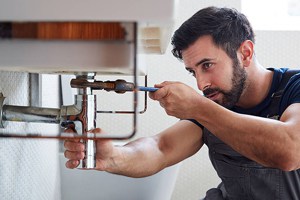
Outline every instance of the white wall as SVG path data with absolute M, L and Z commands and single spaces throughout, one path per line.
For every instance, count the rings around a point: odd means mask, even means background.
M 0 190 L 1 200 L 16 200 L 20 199 L 25 200 L 59 200 L 60 196 L 60 185 L 58 165 L 58 142 L 55 140 L 44 140 L 22 139 L 0 138 Z M 8 105 L 15 105 L 26 106 L 30 105 L 30 97 L 29 74 L 27 73 L 13 72 L 0 72 L 0 90 L 6 98 Z M 38 124 L 19 122 L 9 122 L 5 129 L 0 129 L 0 133 L 13 133 L 17 134 L 50 132 L 57 131 L 57 129 L 53 129 L 53 127 L 45 124 Z M 52 86 L 51 90 L 52 94 L 50 98 L 54 101 L 57 97 L 56 93 L 58 86 L 53 79 L 49 78 L 47 84 Z
M 259 61 L 263 66 L 268 67 L 280 68 L 281 67 L 295 68 L 299 68 L 299 64 L 300 62 L 299 58 L 300 46 L 300 31 L 278 31 L 262 30 L 258 30 L 260 31 L 255 31 L 256 37 L 255 53 Z

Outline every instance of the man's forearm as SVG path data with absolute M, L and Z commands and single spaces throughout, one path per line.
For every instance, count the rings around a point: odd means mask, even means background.
M 165 168 L 180 162 L 190 156 L 194 155 L 203 145 L 202 134 L 201 128 L 190 121 L 186 120 L 182 120 L 154 136 L 150 137 L 141 138 L 131 142 L 121 147 L 114 147 L 114 152 L 111 157 L 110 166 L 106 168 L 106 171 L 117 174 L 120 174 L 133 177 L 142 177 L 152 175 Z
M 115 157 L 112 158 L 112 164 L 107 169 L 108 172 L 132 177 L 143 177 L 152 175 L 156 173 L 165 167 L 165 163 L 163 157 L 163 153 L 159 150 L 158 146 L 157 141 L 154 137 L 149 137 L 145 138 L 141 138 L 137 140 L 133 141 L 129 143 L 124 146 L 116 147 L 115 151 L 117 152 Z

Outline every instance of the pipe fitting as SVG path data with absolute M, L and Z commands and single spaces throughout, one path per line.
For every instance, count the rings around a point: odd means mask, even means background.
M 0 94 L 0 128 L 5 128 L 6 124 L 6 123 L 3 119 L 3 107 L 5 104 L 5 98 L 1 92 Z

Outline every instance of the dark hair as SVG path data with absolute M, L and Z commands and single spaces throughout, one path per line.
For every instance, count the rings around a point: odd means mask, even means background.
M 236 59 L 236 52 L 240 46 L 242 42 L 246 40 L 250 40 L 254 43 L 255 42 L 253 30 L 248 20 L 245 15 L 241 13 L 234 9 L 224 8 L 211 7 L 207 7 L 199 11 L 181 25 L 175 32 L 172 38 L 172 42 L 173 48 L 172 52 L 175 57 L 182 60 L 182 51 L 189 47 L 189 45 L 193 44 L 199 37 L 206 35 L 212 36 L 213 41 L 216 45 L 224 50 L 232 59 Z

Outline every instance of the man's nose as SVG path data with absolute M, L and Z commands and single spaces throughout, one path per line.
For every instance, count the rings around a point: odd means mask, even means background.
M 197 85 L 199 90 L 203 91 L 211 86 L 211 84 L 207 79 L 203 78 L 197 78 Z

